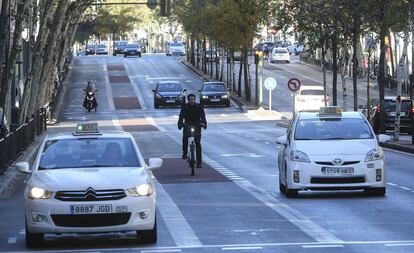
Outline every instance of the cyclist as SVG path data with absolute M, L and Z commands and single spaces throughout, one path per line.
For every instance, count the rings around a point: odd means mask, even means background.
M 188 126 L 194 126 L 196 134 L 195 133 L 194 139 L 196 147 L 196 152 L 197 168 L 202 168 L 202 161 L 201 138 L 201 126 L 205 129 L 207 128 L 207 123 L 205 115 L 204 109 L 201 104 L 196 103 L 196 96 L 193 94 L 189 94 L 187 97 L 188 103 L 182 105 L 178 121 L 178 129 L 183 128 L 183 133 L 182 144 L 183 152 L 182 159 L 187 159 L 188 143 L 188 139 L 190 135 L 190 130 Z

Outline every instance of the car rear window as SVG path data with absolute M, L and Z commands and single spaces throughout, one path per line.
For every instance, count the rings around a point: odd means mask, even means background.
M 390 100 L 385 100 L 384 103 L 384 107 L 386 111 L 396 111 L 396 101 Z M 402 100 L 401 107 L 401 111 L 409 111 L 411 108 L 411 104 L 409 100 Z
M 324 90 L 301 90 L 300 95 L 307 95 L 322 96 L 324 95 Z
M 42 152 L 40 160 L 39 170 L 46 169 L 81 168 L 90 167 L 141 167 L 133 145 L 130 138 L 79 138 L 77 139 L 73 139 L 51 140 L 47 141 Z
M 204 85 L 202 91 L 226 91 L 226 86 L 221 84 L 207 84 L 209 85 Z
M 171 43 L 170 46 L 179 47 L 183 46 L 183 44 L 181 43 Z
M 117 46 L 124 46 L 128 43 L 126 42 L 115 42 L 113 43 Z
M 280 48 L 275 48 L 274 51 L 276 53 L 286 53 L 289 51 L 287 49 L 283 48 L 284 49 Z
M 106 48 L 106 46 L 104 45 L 98 45 L 98 48 Z
M 182 89 L 181 85 L 177 83 L 160 83 L 158 86 L 158 91 L 162 92 L 166 92 L 181 91 Z
M 140 46 L 137 44 L 127 44 L 126 47 L 129 48 L 136 48 Z
M 321 120 L 318 118 L 314 119 L 300 119 L 297 124 L 295 130 L 295 140 L 336 140 L 359 139 L 370 139 L 374 138 L 370 127 L 364 119 L 360 118 L 354 118 L 328 119 Z
M 95 45 L 87 45 L 86 48 L 95 48 Z

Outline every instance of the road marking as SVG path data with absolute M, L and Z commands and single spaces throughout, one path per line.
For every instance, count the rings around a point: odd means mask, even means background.
M 401 154 L 405 155 L 414 156 L 414 154 L 401 151 L 388 148 L 384 147 L 382 148 L 388 150 L 386 151 L 390 151 L 392 152 Z
M 331 245 L 302 245 L 303 248 L 333 248 L 344 247 L 344 245 L 336 244 L 337 245 L 333 244 Z
M 392 244 L 383 244 L 387 247 L 394 247 L 409 246 L 414 246 L 414 243 L 394 243 Z
M 179 249 L 168 249 L 162 250 L 163 249 L 159 250 L 141 250 L 141 253 L 154 253 L 159 252 L 157 253 L 164 252 L 180 252 L 183 250 Z
M 398 187 L 401 189 L 411 191 L 411 189 L 407 187 L 401 186 Z
M 10 237 L 8 240 L 8 244 L 16 244 L 17 239 L 15 238 L 17 237 Z
M 396 186 L 398 185 L 390 182 L 388 182 L 387 185 Z
M 161 184 L 157 184 L 157 203 L 158 209 L 168 229 L 168 230 L 176 245 L 180 247 L 184 246 L 201 247 L 202 244 L 175 203 L 164 189 Z
M 265 142 L 265 144 L 272 144 L 269 142 Z
M 263 247 L 225 247 L 227 248 L 222 248 L 222 250 L 252 250 L 259 249 L 263 249 Z
M 109 79 L 107 68 L 107 63 L 105 60 L 103 63 L 103 69 L 105 82 L 106 92 L 107 97 L 108 105 L 111 111 L 115 111 L 115 108 L 113 98 L 112 89 L 110 84 Z M 123 130 L 122 127 L 119 122 L 118 118 L 112 120 L 112 124 L 114 125 L 117 130 Z
M 143 96 L 138 88 L 137 88 L 138 86 L 134 79 L 129 79 L 131 80 L 130 84 L 133 89 L 136 96 L 139 101 L 140 106 L 141 104 L 141 109 L 143 110 L 147 109 L 145 101 Z M 131 72 L 129 68 L 129 65 L 124 63 L 125 69 L 129 77 L 131 73 Z
M 19 233 L 19 235 L 25 235 L 25 230 L 21 230 Z

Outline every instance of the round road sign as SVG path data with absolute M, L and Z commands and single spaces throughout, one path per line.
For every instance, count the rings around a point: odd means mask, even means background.
M 147 0 L 147 7 L 151 9 L 155 9 L 157 6 L 158 5 L 157 0 Z
M 264 84 L 265 88 L 269 90 L 273 90 L 274 89 L 277 87 L 277 82 L 275 78 L 269 77 L 265 79 Z
M 293 92 L 294 92 L 300 89 L 301 84 L 300 80 L 297 78 L 292 78 L 288 80 L 288 88 Z

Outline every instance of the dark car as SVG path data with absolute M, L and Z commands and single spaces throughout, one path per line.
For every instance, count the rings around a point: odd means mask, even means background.
M 88 55 L 95 55 L 96 51 L 96 46 L 94 45 L 86 45 L 85 50 L 85 54 Z
M 373 108 L 373 112 L 372 121 L 374 131 L 378 134 L 379 128 L 379 113 L 383 110 L 385 111 L 385 115 L 386 129 L 388 130 L 392 130 L 394 129 L 396 109 L 396 97 L 385 97 L 384 104 L 383 108 L 380 107 L 378 99 L 375 98 L 376 104 Z M 400 124 L 400 132 L 409 132 L 411 125 L 411 120 L 414 115 L 413 102 L 409 97 L 402 97 L 401 103 Z
M 125 46 L 124 53 L 124 57 L 131 56 L 136 56 L 141 57 L 141 48 L 139 44 L 128 44 Z
M 126 45 L 127 45 L 127 41 L 114 41 L 113 44 L 113 56 L 116 56 L 118 54 L 124 54 L 124 50 Z
M 179 106 L 183 103 L 185 102 L 184 91 L 185 93 L 186 89 L 183 89 L 179 81 L 163 81 L 158 83 L 155 89 L 156 90 L 152 90 L 154 94 L 154 106 L 155 108 L 159 108 L 161 106 Z
M 200 91 L 199 89 L 200 95 L 200 104 L 205 105 L 225 105 L 226 107 L 230 107 L 230 91 L 223 82 L 205 82 L 202 87 Z

